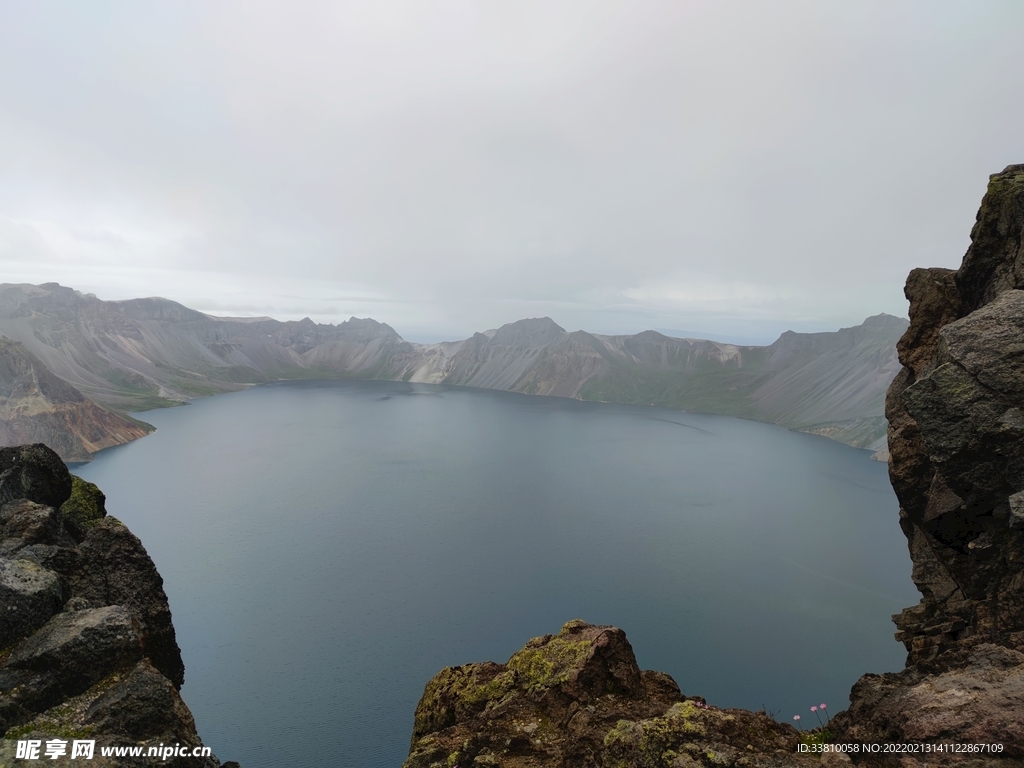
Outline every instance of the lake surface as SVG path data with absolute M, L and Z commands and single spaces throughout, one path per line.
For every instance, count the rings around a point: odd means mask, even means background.
M 107 451 L 76 471 L 106 492 L 108 509 L 140 536 L 164 578 L 187 671 L 183 693 L 205 741 L 222 760 L 238 760 L 246 768 L 310 765 L 395 768 L 407 754 L 414 709 L 427 680 L 444 666 L 487 660 L 504 661 L 532 636 L 555 632 L 570 618 L 624 628 L 642 667 L 669 672 L 686 692 L 719 706 L 766 707 L 787 721 L 823 700 L 832 712 L 845 708 L 850 687 L 862 673 L 902 669 L 905 652 L 894 640 L 890 615 L 918 601 L 885 465 L 833 441 L 754 422 L 654 408 L 611 405 L 480 390 L 385 382 L 280 382 L 142 415 L 159 430 L 142 440 Z

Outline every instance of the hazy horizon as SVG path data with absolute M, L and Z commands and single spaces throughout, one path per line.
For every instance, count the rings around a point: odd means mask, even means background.
M 603 336 L 624 336 L 651 330 L 670 337 L 708 340 L 742 346 L 766 346 L 777 340 L 780 335 L 786 331 L 809 332 L 832 332 L 842 328 L 817 328 L 811 331 L 800 331 L 791 327 L 784 328 L 770 337 L 764 335 L 752 336 L 739 335 L 725 331 L 717 335 L 713 335 L 697 330 L 686 330 L 660 327 L 628 332 L 610 331 L 594 331 L 593 329 L 568 327 L 554 318 L 547 316 L 511 319 L 490 328 L 480 328 L 458 337 L 447 335 L 432 335 L 428 333 L 406 333 L 382 317 L 373 317 L 368 315 L 363 317 L 338 318 L 326 324 L 336 325 L 354 319 L 371 319 L 390 326 L 406 341 L 422 344 L 431 344 L 462 341 L 469 338 L 476 333 L 486 333 L 496 330 L 502 326 L 522 320 L 548 318 L 568 332 L 580 330 Z M 236 315 L 224 313 L 203 312 L 210 317 L 224 319 L 255 319 L 264 318 L 281 321 L 283 319 L 269 315 Z M 78 291 L 102 300 L 117 301 L 136 299 L 159 299 L 175 301 L 164 296 L 136 296 L 125 299 L 107 299 L 92 292 Z M 286 318 L 293 321 L 312 318 L 306 315 L 296 318 Z M 58 283 L 61 287 L 79 290 L 74 286 L 70 286 Z M 0 287 L 19 284 L 0 283 Z M 908 318 L 901 316 L 893 316 L 908 322 Z M 859 325 L 868 318 L 852 324 Z M 22 285 L 40 285 L 22 283 Z
M 1024 50 L 1014 42 L 1024 9 L 1016 2 L 870 2 L 826 5 L 808 0 L 767 5 L 736 2 L 532 2 L 507 6 L 466 2 L 239 3 L 0 2 L 0 282 L 59 283 L 111 300 L 160 295 L 209 314 L 339 322 L 353 315 L 385 321 L 409 340 L 457 339 L 524 317 L 549 316 L 565 328 L 615 335 L 663 328 L 734 343 L 769 343 L 785 330 L 811 332 L 850 327 L 879 312 L 905 317 L 904 279 L 914 266 L 958 267 L 989 175 L 1024 159 L 1019 130 L 1024 110 Z

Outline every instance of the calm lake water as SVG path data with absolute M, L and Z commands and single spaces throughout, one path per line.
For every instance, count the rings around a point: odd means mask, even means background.
M 889 616 L 918 600 L 885 466 L 863 451 L 755 421 L 402 382 L 281 382 L 142 415 L 159 431 L 131 444 L 104 452 L 77 472 L 106 491 L 108 509 L 140 536 L 163 576 L 186 666 L 184 694 L 205 741 L 222 760 L 237 759 L 246 768 L 310 765 L 396 768 L 406 756 L 415 706 L 428 679 L 444 666 L 486 660 L 504 661 L 532 636 L 553 632 L 573 617 L 624 628 L 642 667 L 669 672 L 687 694 L 705 696 L 713 705 L 776 709 L 779 719 L 813 720 L 808 706 L 825 701 L 832 712 L 845 708 L 850 687 L 862 673 L 900 670 L 905 656 Z

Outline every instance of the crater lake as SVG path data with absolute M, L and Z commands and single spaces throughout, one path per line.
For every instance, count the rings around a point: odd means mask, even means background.
M 472 389 L 372 381 L 305 381 L 268 384 L 141 415 L 159 430 L 144 439 L 99 453 L 93 463 L 72 469 L 107 493 L 107 509 L 141 538 L 163 577 L 186 667 L 185 697 L 205 742 L 224 760 L 237 760 L 246 768 L 309 765 L 396 768 L 407 754 L 415 707 L 426 683 L 440 668 L 476 661 L 504 661 L 531 637 L 552 632 L 573 618 L 624 628 L 642 668 L 668 672 L 688 695 L 704 695 L 713 706 L 770 710 L 786 722 L 824 700 L 833 712 L 845 708 L 850 687 L 862 673 L 901 670 L 906 652 L 894 639 L 890 615 L 918 601 L 886 467 L 862 451 L 819 437 L 734 418 Z

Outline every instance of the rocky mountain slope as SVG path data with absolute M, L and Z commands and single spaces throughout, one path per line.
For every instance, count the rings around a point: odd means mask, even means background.
M 49 371 L 19 343 L 0 337 L 0 447 L 29 443 L 45 443 L 56 451 L 66 461 L 88 461 L 91 454 L 103 448 L 125 443 L 148 434 L 153 429 L 143 423 L 123 417 L 86 398 L 76 389 Z
M 566 331 L 548 318 L 521 320 L 461 341 L 426 345 L 406 342 L 389 325 L 354 318 L 338 325 L 256 319 L 214 318 L 161 298 L 107 302 L 52 283 L 39 286 L 0 285 L 0 333 L 20 342 L 55 374 L 99 402 L 116 409 L 146 409 L 278 378 L 359 377 L 501 389 L 531 394 L 656 405 L 751 418 L 823 434 L 859 447 L 876 449 L 884 442 L 883 393 L 899 367 L 894 345 L 907 322 L 884 314 L 868 319 L 863 325 L 833 333 L 809 334 L 787 333 L 769 347 L 740 346 L 702 340 L 672 338 L 650 331 L 632 336 L 606 336 Z
M 17 740 L 64 739 L 69 753 L 53 764 L 68 764 L 72 740 L 95 740 L 94 759 L 73 764 L 112 766 L 172 765 L 178 768 L 215 768 L 222 764 L 214 757 L 173 757 L 164 761 L 142 758 L 113 758 L 101 756 L 102 746 L 163 745 L 202 746 L 192 716 L 178 694 L 185 674 L 162 581 L 140 541 L 121 522 L 106 516 L 103 494 L 93 485 L 72 476 L 58 456 L 43 444 L 0 449 L 0 639 L 0 767 L 28 764 L 17 757 Z
M 417 710 L 407 768 L 436 768 L 456 765 L 546 768 L 598 767 L 788 766 L 852 763 L 869 766 L 1003 768 L 1024 764 L 1024 164 L 993 175 L 971 236 L 972 243 L 959 270 L 917 269 L 907 279 L 911 323 L 898 343 L 900 369 L 886 397 L 890 477 L 900 503 L 900 523 L 908 543 L 921 603 L 893 617 L 909 656 L 902 673 L 866 674 L 852 687 L 850 708 L 833 718 L 827 733 L 801 734 L 758 713 L 708 708 L 700 697 L 684 697 L 668 676 L 639 671 L 622 631 L 570 621 L 558 635 L 533 639 L 504 665 L 489 662 L 444 669 L 428 683 Z M 804 757 L 796 747 L 800 742 L 857 745 L 854 753 Z M 885 745 L 906 745 L 903 751 L 885 752 Z M 879 752 L 866 752 L 862 745 L 879 745 Z

